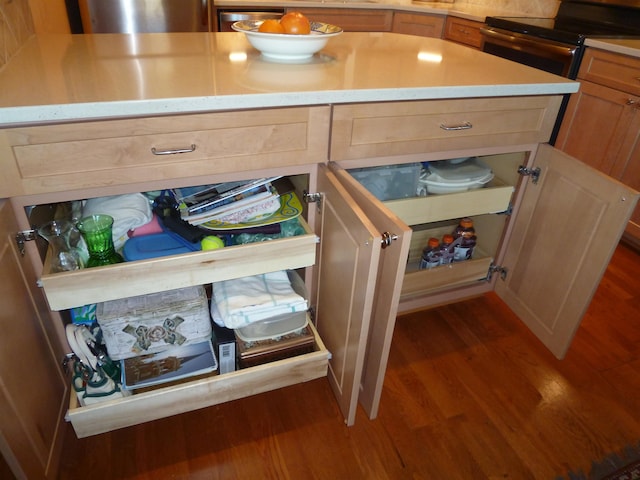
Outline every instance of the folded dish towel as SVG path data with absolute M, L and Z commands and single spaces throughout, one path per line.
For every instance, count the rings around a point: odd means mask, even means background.
M 306 311 L 308 307 L 306 299 L 294 291 L 286 271 L 280 271 L 260 275 L 213 283 L 212 290 L 213 295 L 211 313 L 215 321 L 217 316 L 227 328 L 239 328 L 261 320 L 281 314 Z
M 88 199 L 83 208 L 83 215 L 106 214 L 113 217 L 114 221 L 112 233 L 114 245 L 117 250 L 121 249 L 124 244 L 129 237 L 127 232 L 150 222 L 153 218 L 151 206 L 149 200 L 141 193 L 119 195 Z

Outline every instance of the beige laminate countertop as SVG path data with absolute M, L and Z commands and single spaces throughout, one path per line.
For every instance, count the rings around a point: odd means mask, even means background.
M 311 59 L 302 64 L 286 64 L 267 62 L 247 41 L 243 33 L 222 33 L 117 34 L 33 36 L 0 72 L 0 126 L 105 118 L 286 106 L 360 102 L 560 94 L 576 92 L 579 86 L 576 82 L 439 39 L 388 33 L 345 33 L 330 39 L 328 45 Z

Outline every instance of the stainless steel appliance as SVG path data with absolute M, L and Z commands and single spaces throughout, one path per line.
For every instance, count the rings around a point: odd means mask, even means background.
M 640 0 L 562 0 L 555 18 L 501 17 L 486 17 L 486 26 L 480 30 L 483 36 L 483 51 L 524 64 L 573 79 L 576 78 L 584 49 L 585 37 L 640 37 Z M 551 140 L 552 144 L 555 140 L 569 96 L 564 101 Z
M 280 9 L 276 8 L 272 9 L 262 9 L 259 11 L 236 8 L 224 8 L 217 11 L 216 19 L 217 21 L 217 31 L 222 32 L 228 32 L 233 31 L 231 27 L 232 24 L 237 21 L 258 20 L 262 20 L 276 18 L 280 18 L 284 13 L 284 9 Z
M 209 9 L 207 0 L 78 0 L 84 33 L 141 33 L 209 31 Z

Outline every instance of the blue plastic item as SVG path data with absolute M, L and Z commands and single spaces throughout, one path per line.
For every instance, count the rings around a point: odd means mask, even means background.
M 200 250 L 200 244 L 188 242 L 180 236 L 170 231 L 136 237 L 128 239 L 124 245 L 122 253 L 126 261 L 133 261 L 192 252 Z

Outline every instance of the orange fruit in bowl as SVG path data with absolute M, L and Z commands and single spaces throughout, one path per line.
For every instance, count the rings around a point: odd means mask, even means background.
M 290 12 L 281 17 L 280 21 L 280 25 L 284 28 L 284 33 L 289 34 L 305 35 L 310 33 L 311 29 L 309 20 L 305 15 L 299 12 Z
M 276 33 L 281 34 L 285 33 L 285 29 L 277 19 L 268 19 L 263 21 L 261 25 L 259 26 L 258 31 L 264 33 Z

